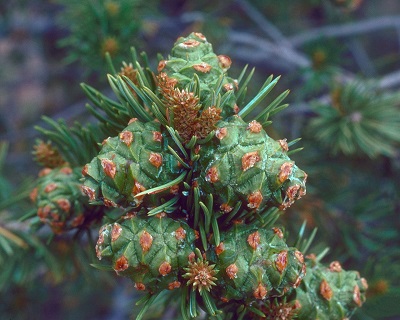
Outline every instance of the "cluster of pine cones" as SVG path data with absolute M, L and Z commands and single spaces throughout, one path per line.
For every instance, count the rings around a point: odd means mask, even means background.
M 201 33 L 193 33 L 177 40 L 167 59 L 160 59 L 156 74 L 137 64 L 124 64 L 120 73 L 110 77 L 110 84 L 122 103 L 113 105 L 115 109 L 126 108 L 133 116 L 118 135 L 104 139 L 99 154 L 82 168 L 70 168 L 49 145 L 42 144 L 36 148 L 36 157 L 43 163 L 51 164 L 52 168 L 42 170 L 38 185 L 30 196 L 38 208 L 38 217 L 58 234 L 99 220 L 99 207 L 123 212 L 117 221 L 103 225 L 100 229 L 96 249 L 97 257 L 120 275 L 130 278 L 138 290 L 149 292 L 149 301 L 165 290 L 178 291 L 182 298 L 182 317 L 187 318 L 197 317 L 199 307 L 220 319 L 253 318 L 280 319 L 346 319 L 365 301 L 366 282 L 356 271 L 343 271 L 338 261 L 325 268 L 312 254 L 306 257 L 297 249 L 286 244 L 282 230 L 267 223 L 279 211 L 283 211 L 306 193 L 306 174 L 288 156 L 290 144 L 285 139 L 276 141 L 267 135 L 260 117 L 248 118 L 261 96 L 244 105 L 245 85 L 240 86 L 243 79 L 234 80 L 226 74 L 232 62 L 228 56 L 215 54 L 211 45 Z M 265 83 L 260 92 L 271 84 L 270 80 Z M 104 124 L 112 126 L 113 119 Z

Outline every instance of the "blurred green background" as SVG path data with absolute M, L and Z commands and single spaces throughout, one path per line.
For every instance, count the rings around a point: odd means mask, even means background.
M 31 156 L 32 147 L 39 134 L 33 126 L 45 126 L 40 116 L 45 115 L 55 119 L 64 118 L 70 125 L 76 120 L 90 118 L 85 106 L 87 100 L 78 84 L 85 82 L 107 92 L 107 65 L 104 52 L 109 52 L 116 66 L 130 61 L 129 47 L 134 46 L 147 52 L 152 66 L 157 67 L 157 53 L 167 54 L 176 38 L 194 31 L 202 32 L 213 45 L 216 53 L 230 56 L 233 62 L 229 73 L 234 79 L 246 64 L 255 68 L 253 95 L 270 74 L 283 75 L 274 92 L 292 90 L 287 100 L 292 106 L 275 116 L 269 134 L 275 138 L 302 139 L 299 143 L 305 150 L 293 156 L 297 163 L 309 174 L 308 195 L 287 211 L 282 222 L 293 237 L 305 219 L 309 230 L 318 227 L 313 249 L 317 252 L 329 246 L 328 259 L 341 261 L 345 269 L 357 269 L 369 281 L 368 300 L 354 319 L 400 319 L 400 313 L 400 191 L 400 2 L 396 0 L 262 0 L 190 1 L 124 0 L 120 1 L 80 0 L 11 0 L 0 3 L 0 296 L 0 319 L 127 319 L 132 312 L 135 290 L 129 282 L 92 268 L 94 245 L 86 238 L 73 239 L 68 235 L 57 237 L 48 245 L 46 231 L 29 232 L 29 223 L 17 220 L 30 210 L 27 190 L 38 169 Z M 153 309 L 152 318 L 176 319 L 176 315 L 173 308 L 162 316 Z

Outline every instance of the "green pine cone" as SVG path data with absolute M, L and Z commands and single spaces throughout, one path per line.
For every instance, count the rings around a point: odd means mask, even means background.
M 295 298 L 297 307 L 296 312 L 299 320 L 311 320 L 315 319 L 324 320 L 340 320 L 350 318 L 356 309 L 362 305 L 366 298 L 366 290 L 368 286 L 366 280 L 360 277 L 358 271 L 344 271 L 338 261 L 333 262 L 327 267 L 311 259 L 307 259 L 306 263 L 307 267 L 307 274 L 300 285 L 296 290 Z
M 306 271 L 302 253 L 295 248 L 287 246 L 282 233 L 279 229 L 267 230 L 240 224 L 236 224 L 231 231 L 221 233 L 221 243 L 216 247 L 212 248 L 209 254 L 215 259 L 216 267 L 219 270 L 218 277 L 217 287 L 211 291 L 216 298 L 226 302 L 232 299 L 237 300 L 243 300 L 249 302 L 257 299 L 262 300 L 272 296 L 281 296 L 291 288 L 299 285 Z
M 221 99 L 225 102 L 219 107 L 222 109 L 221 115 L 223 119 L 238 112 L 234 92 L 237 88 L 237 81 L 227 76 L 226 73 L 231 64 L 231 59 L 225 55 L 221 55 L 217 56 L 213 51 L 212 45 L 207 40 L 202 33 L 192 33 L 188 36 L 178 38 L 173 47 L 168 60 L 160 60 L 158 67 L 158 73 L 163 73 L 168 77 L 177 80 L 176 87 L 180 89 L 186 89 L 188 85 L 192 82 L 195 74 L 199 77 L 200 87 L 200 103 L 205 107 L 210 107 L 212 91 L 216 91 L 220 79 L 222 76 L 222 87 L 225 92 L 233 92 L 227 99 Z
M 180 287 L 182 281 L 180 277 L 184 272 L 183 268 L 187 266 L 194 253 L 195 232 L 185 223 L 160 215 L 156 217 L 149 217 L 145 219 L 135 216 L 129 217 L 118 223 L 104 225 L 99 232 L 99 237 L 96 247 L 97 258 L 106 260 L 118 274 L 129 278 L 135 283 L 135 287 L 139 290 L 148 290 L 152 292 L 165 289 L 172 289 Z
M 116 137 L 106 139 L 100 152 L 89 164 L 85 165 L 83 172 L 85 179 L 83 190 L 89 197 L 92 204 L 102 204 L 113 207 L 138 207 L 143 205 L 149 209 L 162 203 L 163 199 L 170 199 L 178 192 L 179 186 L 175 185 L 159 191 L 155 194 L 136 195 L 143 191 L 169 183 L 178 177 L 182 170 L 179 163 L 173 155 L 168 151 L 167 146 L 173 142 L 161 133 L 160 125 L 156 122 L 142 123 L 136 119 L 132 119 L 127 127 Z
M 70 167 L 65 166 L 53 169 L 47 168 L 43 169 L 39 174 L 40 177 L 37 185 L 30 195 L 31 199 L 36 205 L 38 209 L 37 212 L 38 216 L 42 222 L 49 225 L 55 234 L 60 234 L 64 232 L 80 226 L 87 223 L 92 220 L 91 212 L 88 208 L 89 204 L 86 196 L 82 193 L 80 180 L 81 178 L 81 170 L 78 168 L 71 169 Z
M 210 193 L 214 195 L 214 202 L 217 206 L 216 209 L 228 214 L 238 202 L 243 202 L 242 210 L 260 212 L 271 207 L 278 207 L 283 210 L 290 206 L 293 202 L 306 193 L 305 184 L 307 175 L 294 164 L 287 155 L 288 146 L 285 140 L 276 141 L 269 137 L 258 122 L 254 121 L 246 124 L 239 116 L 234 116 L 224 121 L 218 122 L 215 136 L 208 144 L 202 145 L 199 151 L 200 159 L 199 177 L 197 181 L 200 189 L 203 193 Z

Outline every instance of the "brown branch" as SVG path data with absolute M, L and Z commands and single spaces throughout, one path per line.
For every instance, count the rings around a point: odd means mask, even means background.
M 360 34 L 366 34 L 383 29 L 394 27 L 395 28 L 400 26 L 400 16 L 386 16 L 374 18 L 363 21 L 349 23 L 341 25 L 331 25 L 319 28 L 315 28 L 293 36 L 288 38 L 291 44 L 295 47 L 301 46 L 305 43 L 321 38 L 344 37 L 352 36 Z

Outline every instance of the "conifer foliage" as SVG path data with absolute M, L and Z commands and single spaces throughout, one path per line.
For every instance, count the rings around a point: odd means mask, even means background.
M 269 76 L 253 98 L 246 97 L 247 87 L 252 75 L 246 67 L 236 80 L 227 74 L 232 61 L 227 55 L 215 55 L 211 45 L 203 34 L 193 33 L 177 40 L 168 57 L 159 60 L 157 71 L 151 71 L 144 53 L 140 64 L 136 51 L 132 49 L 132 62 L 122 64 L 122 72 L 117 72 L 109 59 L 113 73 L 107 77 L 117 100 L 111 99 L 86 84 L 81 85 L 92 103 L 86 107 L 99 121 L 83 131 L 53 123 L 53 130 L 40 129 L 54 146 L 40 144 L 35 150 L 35 156 L 44 165 L 42 153 L 64 156 L 65 161 L 43 170 L 31 197 L 38 206 L 37 214 L 57 235 L 72 229 L 97 228 L 98 224 L 91 224 L 104 218 L 95 249 L 99 262 L 93 264 L 101 269 L 111 270 L 132 280 L 136 289 L 146 293 L 138 303 L 142 308 L 136 318 L 142 318 L 152 303 L 162 305 L 162 295 L 180 296 L 181 314 L 184 320 L 200 316 L 200 309 L 218 319 L 244 319 L 253 318 L 278 319 L 273 315 L 287 313 L 286 319 L 347 319 L 365 300 L 366 281 L 355 272 L 343 270 L 338 262 L 325 267 L 317 260 L 304 257 L 306 247 L 287 245 L 284 231 L 276 227 L 275 222 L 286 209 L 306 194 L 307 174 L 290 159 L 291 147 L 297 141 L 273 140 L 265 131 L 269 117 L 288 106 L 282 102 L 289 92 L 284 92 L 267 105 L 262 102 L 280 79 Z M 257 106 L 260 113 L 253 118 L 249 116 Z

